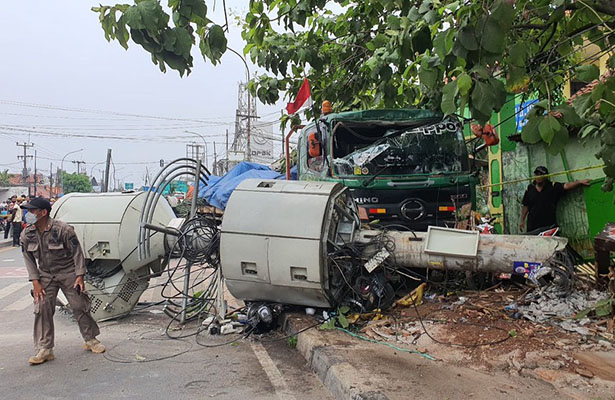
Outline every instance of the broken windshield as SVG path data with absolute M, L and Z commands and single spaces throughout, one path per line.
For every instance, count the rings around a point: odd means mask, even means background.
M 334 136 L 333 164 L 335 173 L 341 176 L 374 175 L 440 174 L 461 172 L 468 170 L 467 152 L 460 122 L 456 118 L 448 117 L 446 119 L 417 126 L 404 126 L 400 124 L 364 123 L 338 123 L 335 129 Z

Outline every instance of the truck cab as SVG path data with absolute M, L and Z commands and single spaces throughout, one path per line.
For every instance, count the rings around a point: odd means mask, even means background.
M 379 109 L 328 114 L 307 125 L 300 131 L 297 154 L 298 179 L 337 181 L 348 187 L 359 206 L 365 209 L 369 220 L 385 226 L 390 225 L 423 231 L 430 225 L 454 227 L 457 212 L 462 206 L 470 207 L 475 204 L 475 186 L 478 180 L 472 175 L 461 123 L 454 117 L 446 117 L 439 113 L 426 110 L 410 109 L 383 110 Z

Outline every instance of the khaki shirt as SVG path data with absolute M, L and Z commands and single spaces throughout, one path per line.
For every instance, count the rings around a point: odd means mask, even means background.
M 75 274 L 79 276 L 85 275 L 86 271 L 84 255 L 74 229 L 69 225 L 63 222 L 49 218 L 47 226 L 43 232 L 39 232 L 35 225 L 29 225 L 21 234 L 22 251 L 30 280 L 38 280 L 42 277 L 52 278 L 58 275 Z

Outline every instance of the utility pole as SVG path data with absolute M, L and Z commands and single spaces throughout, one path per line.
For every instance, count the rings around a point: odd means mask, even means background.
M 229 168 L 228 169 L 229 164 L 228 159 L 229 161 L 229 132 L 227 128 L 226 131 L 226 157 L 225 155 L 226 160 L 225 167 L 225 171 L 223 172 L 227 173 Z
M 81 174 L 80 173 L 80 166 L 81 164 L 85 164 L 85 161 L 81 161 L 77 160 L 76 161 L 72 161 L 72 163 L 77 164 L 77 175 Z
M 15 144 L 20 147 L 23 147 L 23 156 L 18 156 L 18 159 L 23 159 L 23 166 L 22 177 L 23 183 L 27 183 L 28 178 L 27 163 L 27 159 L 29 158 L 33 158 L 33 156 L 31 155 L 27 155 L 27 148 L 35 146 L 33 145 L 35 144 L 25 142 L 21 144 L 18 142 Z M 31 190 L 29 183 L 28 184 L 28 194 L 31 195 Z
M 49 183 L 50 193 L 50 198 L 54 197 L 53 196 L 53 165 L 54 164 L 50 163 L 50 172 L 49 179 L 50 185 Z
M 34 197 L 37 197 L 37 152 L 35 149 L 34 160 L 34 178 L 33 182 L 34 190 Z
M 111 158 L 112 150 L 108 148 L 106 163 L 105 169 L 105 173 L 103 187 L 103 192 L 107 192 L 109 189 L 109 178 L 111 162 Z
M 214 175 L 218 175 L 217 172 L 217 166 L 218 168 L 217 162 L 216 145 L 215 141 L 213 142 L 214 148 L 214 158 L 213 173 Z

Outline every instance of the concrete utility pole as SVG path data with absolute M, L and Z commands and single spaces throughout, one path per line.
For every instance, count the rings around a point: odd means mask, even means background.
M 22 179 L 23 183 L 28 183 L 28 195 L 31 195 L 31 189 L 29 184 L 27 181 L 28 176 L 27 163 L 27 159 L 29 158 L 33 158 L 33 156 L 27 154 L 27 148 L 32 147 L 35 145 L 32 143 L 27 143 L 25 142 L 21 144 L 18 142 L 15 144 L 20 147 L 23 147 L 23 156 L 18 156 L 18 159 L 23 159 L 23 163 Z
M 216 145 L 215 141 L 213 142 L 214 148 L 214 157 L 213 172 L 214 175 L 218 175 L 217 172 L 217 158 L 216 149 Z
M 50 163 L 50 168 L 49 183 L 50 181 L 49 188 L 50 188 L 49 193 L 50 198 L 54 197 L 53 196 L 53 165 L 54 164 Z
M 34 197 L 37 197 L 37 152 L 35 149 L 34 160 L 34 177 L 33 181 L 34 191 Z
M 111 158 L 112 150 L 108 148 L 105 170 L 105 174 L 104 179 L 103 188 L 102 192 L 108 192 L 109 188 L 109 179 L 111 162 Z
M 83 161 L 75 160 L 77 161 L 72 161 L 72 163 L 77 164 L 77 173 L 79 176 L 80 172 L 80 166 L 81 164 L 85 164 L 87 162 Z
M 225 171 L 223 172 L 227 173 L 229 169 L 229 132 L 227 128 L 226 131 L 226 152 L 225 159 L 226 157 L 225 167 Z

